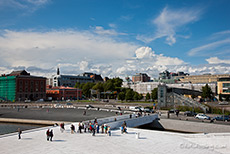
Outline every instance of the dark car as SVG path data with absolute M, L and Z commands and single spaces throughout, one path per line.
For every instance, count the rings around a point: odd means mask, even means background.
M 177 111 L 175 109 L 171 109 L 170 108 L 169 113 L 175 113 Z
M 197 114 L 195 112 L 191 111 L 185 111 L 184 114 L 186 116 L 196 116 Z
M 216 121 L 214 120 L 219 121 L 230 121 L 230 117 L 228 115 L 222 116 L 224 115 L 220 116 L 217 116 L 212 119 L 212 120 Z

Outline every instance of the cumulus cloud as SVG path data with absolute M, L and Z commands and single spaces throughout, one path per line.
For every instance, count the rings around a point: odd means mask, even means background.
M 190 9 L 186 8 L 174 10 L 167 7 L 165 7 L 157 18 L 156 18 L 151 22 L 156 28 L 155 34 L 154 35 L 149 37 L 149 36 L 138 35 L 137 38 L 139 40 L 143 41 L 147 43 L 163 37 L 166 37 L 166 43 L 170 45 L 173 45 L 175 42 L 176 44 L 176 36 L 177 32 L 181 32 L 182 27 L 188 24 L 192 23 L 196 21 L 200 18 L 201 12 L 201 10 L 197 9 Z
M 152 48 L 145 46 L 140 47 L 140 46 L 130 42 L 120 42 L 115 40 L 110 37 L 102 35 L 98 35 L 91 31 L 63 30 L 41 32 L 33 31 L 16 31 L 6 30 L 0 34 L 0 74 L 7 74 L 14 70 L 25 69 L 34 75 L 42 75 L 48 77 L 56 73 L 56 68 L 60 66 L 61 74 L 69 74 L 76 75 L 86 71 L 102 74 L 103 77 L 107 76 L 112 77 L 118 76 L 123 78 L 127 76 L 131 76 L 136 73 L 147 73 L 152 77 L 157 77 L 159 73 L 165 70 L 174 71 L 182 71 L 195 74 L 204 73 L 209 72 L 207 73 L 229 72 L 229 63 L 225 62 L 227 66 L 222 66 L 224 65 L 212 62 L 219 59 L 207 59 L 210 64 L 203 66 L 195 67 L 197 66 L 190 66 L 183 61 L 183 60 L 176 57 L 171 57 L 156 53 Z
M 210 64 L 220 64 L 221 63 L 230 64 L 230 60 L 222 60 L 217 57 L 211 57 L 205 60 Z
M 163 55 L 163 54 L 158 55 L 156 54 L 155 53 L 150 47 L 141 47 L 139 48 L 135 51 L 136 55 L 136 57 L 134 58 L 141 59 L 145 59 L 145 62 L 150 62 L 154 65 L 181 65 L 186 63 L 184 61 L 179 59 L 179 58 L 168 57 Z M 146 60 L 147 59 L 149 60 Z
M 134 51 L 139 47 L 133 43 L 123 42 L 119 42 L 109 37 L 94 34 L 89 31 L 64 30 L 54 31 L 41 32 L 33 31 L 14 31 L 6 30 L 0 34 L 0 52 L 1 58 L 0 62 L 2 66 L 14 67 L 19 66 L 29 67 L 32 66 L 37 66 L 41 68 L 52 68 L 58 65 L 62 65 L 65 67 L 68 63 L 68 67 L 73 64 L 73 67 L 80 67 L 76 63 L 86 60 L 90 60 L 96 63 L 107 63 L 109 64 L 120 60 L 124 60 L 132 56 Z M 86 67 L 86 62 L 81 62 L 81 71 Z

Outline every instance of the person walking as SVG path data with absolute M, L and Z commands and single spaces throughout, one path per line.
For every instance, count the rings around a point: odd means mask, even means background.
M 84 132 L 85 134 L 88 126 L 88 124 L 86 123 L 84 123 Z
M 60 130 L 63 134 L 64 129 L 65 131 L 64 123 L 61 123 L 60 126 Z
M 50 141 L 52 141 L 53 135 L 54 137 L 53 130 L 52 129 L 49 131 Z
M 49 128 L 46 132 L 47 137 L 47 141 L 49 141 L 50 136 L 49 132 L 50 134 L 49 130 Z
M 102 135 L 104 132 L 104 124 L 102 124 L 101 129 L 102 131 Z
M 75 127 L 72 123 L 70 129 L 71 127 L 71 134 L 74 134 L 75 130 Z
M 79 121 L 78 128 L 79 132 L 81 133 L 83 132 L 81 132 L 82 126 L 81 121 L 80 123 Z
M 111 127 L 109 125 L 108 128 L 108 136 L 111 136 L 111 129 L 110 131 Z
M 105 134 L 107 134 L 108 126 L 106 125 L 104 126 L 105 132 Z
M 121 129 L 122 133 L 127 133 L 127 126 L 126 121 L 124 121 L 121 127 L 122 127 L 122 131 Z
M 20 128 L 18 128 L 18 139 L 22 139 L 21 138 L 22 130 L 21 132 Z
M 97 133 L 99 133 L 100 125 L 99 127 L 98 122 L 96 125 Z
M 96 124 L 94 124 L 96 123 L 92 124 L 92 129 L 93 133 L 92 136 L 95 136 L 96 128 Z

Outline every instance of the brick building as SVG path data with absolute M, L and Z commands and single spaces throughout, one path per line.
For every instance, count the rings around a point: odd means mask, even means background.
M 132 80 L 134 83 L 137 82 L 149 82 L 150 80 L 150 78 L 147 74 L 143 73 L 137 73 L 136 75 L 132 76 Z
M 45 99 L 46 97 L 46 78 L 44 77 L 33 76 L 28 73 L 24 70 L 22 71 L 14 71 L 11 73 L 7 75 L 4 75 L 0 77 L 0 99 L 6 101 L 13 101 L 11 102 L 17 101 L 21 101 L 28 100 L 35 101 L 41 99 Z
M 48 86 L 46 90 L 46 94 L 47 98 L 52 98 L 52 100 L 66 100 L 68 99 L 73 100 L 82 99 L 82 90 L 80 89 L 75 88 L 71 87 L 66 87 L 62 86 L 58 87 L 54 87 Z

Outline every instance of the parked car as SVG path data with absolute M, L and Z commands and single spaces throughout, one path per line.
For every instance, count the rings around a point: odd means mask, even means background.
M 25 100 L 25 103 L 30 103 L 32 101 L 30 100 Z
M 129 109 L 133 111 L 141 112 L 142 111 L 140 107 L 136 106 L 130 106 Z
M 210 120 L 210 117 L 204 114 L 200 113 L 201 114 L 198 114 L 194 117 L 197 119 L 206 120 Z
M 226 105 L 230 104 L 226 101 L 221 101 L 223 102 L 219 102 L 219 105 Z
M 170 108 L 169 113 L 175 113 L 177 111 L 175 109 L 171 109 Z
M 198 114 L 192 111 L 185 111 L 184 114 L 186 116 L 196 116 Z
M 86 108 L 94 108 L 94 106 L 90 105 L 86 105 Z
M 68 108 L 74 108 L 73 104 L 71 103 L 66 103 L 65 107 L 66 106 Z
M 228 115 L 222 116 L 224 115 L 220 116 L 217 116 L 212 119 L 212 120 L 217 121 L 230 121 L 230 117 Z
M 142 112 L 153 113 L 155 112 L 152 110 L 153 109 L 148 108 L 140 108 Z

